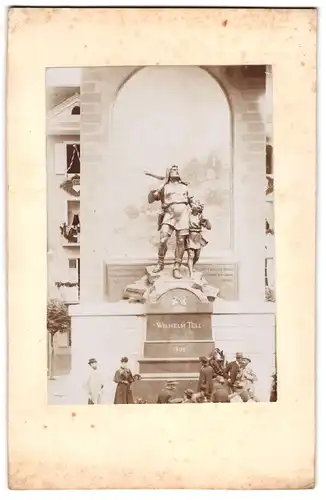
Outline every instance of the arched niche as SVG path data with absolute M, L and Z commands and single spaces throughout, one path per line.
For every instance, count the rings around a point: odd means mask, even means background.
M 212 222 L 212 230 L 208 235 L 209 244 L 203 251 L 202 257 L 211 259 L 231 248 L 232 142 L 231 112 L 226 94 L 219 83 L 204 69 L 197 67 L 154 67 L 140 68 L 127 78 L 117 93 L 111 114 L 109 143 L 111 166 L 114 170 L 114 190 L 116 194 L 114 202 L 114 223 L 109 249 L 111 259 L 124 257 L 142 259 L 155 257 L 158 243 L 157 218 L 160 207 L 158 203 L 148 206 L 147 199 L 148 191 L 160 185 L 160 181 L 145 176 L 144 169 L 158 175 L 164 175 L 166 168 L 174 164 L 179 165 L 182 177 L 190 183 L 190 191 L 205 204 L 205 214 Z

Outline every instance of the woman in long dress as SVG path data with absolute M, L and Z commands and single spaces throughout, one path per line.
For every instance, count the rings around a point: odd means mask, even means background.
M 114 381 L 117 385 L 114 402 L 114 404 L 134 404 L 134 402 L 131 385 L 136 380 L 141 378 L 138 374 L 133 376 L 131 370 L 127 367 L 128 359 L 126 356 L 121 359 L 121 366 L 116 372 L 114 377 Z

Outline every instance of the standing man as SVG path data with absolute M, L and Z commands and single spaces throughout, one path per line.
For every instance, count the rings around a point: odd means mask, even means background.
M 209 361 L 207 357 L 202 357 L 198 359 L 200 359 L 201 365 L 200 374 L 199 372 L 198 392 L 199 392 L 203 391 L 208 401 L 210 401 L 211 395 L 213 391 L 213 368 L 209 365 Z
M 243 358 L 243 353 L 238 352 L 234 361 L 228 363 L 225 369 L 225 376 L 228 381 L 229 386 L 234 395 L 238 394 L 243 402 L 247 402 L 250 398 L 248 391 L 244 387 L 245 385 L 242 379 L 242 370 L 243 370 L 241 362 Z
M 243 357 L 243 353 L 237 352 L 236 355 L 235 360 L 227 364 L 225 370 L 225 375 L 229 382 L 230 387 L 232 387 L 235 385 L 236 381 L 240 379 L 241 375 L 242 368 L 241 365 L 241 361 Z
M 89 358 L 88 364 L 91 370 L 85 386 L 88 396 L 88 404 L 91 405 L 97 404 L 101 404 L 101 399 L 104 386 L 103 378 L 98 370 L 98 361 L 94 358 Z
M 175 394 L 177 382 L 175 381 L 170 381 L 165 384 L 165 389 L 164 389 L 158 394 L 157 403 L 158 404 L 167 404 L 171 402 Z
M 259 400 L 255 394 L 255 387 L 254 385 L 257 380 L 257 377 L 250 366 L 251 360 L 250 358 L 244 357 L 243 357 L 241 361 L 242 367 L 243 365 L 242 377 L 244 381 L 245 384 L 244 389 L 248 391 L 250 398 L 255 402 L 259 402 Z
M 162 211 L 159 216 L 159 221 L 158 228 L 160 231 L 160 240 L 158 254 L 158 263 L 154 269 L 154 273 L 160 272 L 164 267 L 164 262 L 167 249 L 167 242 L 175 230 L 176 236 L 176 240 L 175 257 L 173 273 L 174 278 L 181 279 L 182 277 L 180 269 L 184 254 L 187 237 L 189 233 L 189 206 L 191 202 L 186 184 L 181 180 L 178 168 L 175 164 L 172 168 L 167 169 L 165 181 L 160 189 L 151 191 L 148 196 L 148 202 L 161 201 L 162 207 Z

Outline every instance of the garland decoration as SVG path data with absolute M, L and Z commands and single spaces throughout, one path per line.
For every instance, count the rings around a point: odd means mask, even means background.
M 275 290 L 272 288 L 268 286 L 266 286 L 265 289 L 265 300 L 268 302 L 275 302 Z
M 62 287 L 66 287 L 70 288 L 74 287 L 78 287 L 78 283 L 76 282 L 65 282 L 57 281 L 56 283 L 55 281 L 55 285 L 59 290 Z
M 72 179 L 67 179 L 63 182 L 60 185 L 60 189 L 61 188 L 69 194 L 74 196 L 76 197 L 80 197 L 80 190 L 76 189 L 76 186 L 80 186 L 80 177 L 77 173 L 76 175 L 71 178 Z

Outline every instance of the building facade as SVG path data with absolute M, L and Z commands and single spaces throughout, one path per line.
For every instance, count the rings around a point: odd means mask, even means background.
M 56 87 L 56 95 L 50 94 L 48 98 L 47 127 L 47 172 L 48 236 L 48 299 L 60 299 L 68 305 L 79 303 L 80 287 L 80 99 L 79 88 L 64 88 Z M 60 348 L 70 348 L 71 338 L 66 334 L 62 333 L 55 336 L 56 353 L 60 353 Z M 68 363 L 66 371 L 70 368 Z

